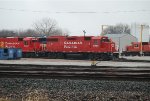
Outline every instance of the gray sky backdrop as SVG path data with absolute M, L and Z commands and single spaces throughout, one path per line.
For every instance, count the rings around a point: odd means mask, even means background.
M 89 35 L 99 35 L 101 31 L 101 25 L 114 25 L 118 23 L 123 23 L 130 24 L 134 23 L 143 24 L 143 23 L 150 24 L 150 0 L 0 0 L 0 29 L 25 29 L 33 27 L 33 22 L 35 22 L 43 18 L 48 17 L 56 20 L 61 28 L 65 29 L 69 29 L 70 35 L 83 35 L 83 34 L 82 30 L 86 30 L 88 36 Z

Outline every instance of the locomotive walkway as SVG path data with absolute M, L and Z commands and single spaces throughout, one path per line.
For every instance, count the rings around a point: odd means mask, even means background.
M 75 79 L 113 79 L 133 80 L 150 80 L 150 67 L 146 66 L 148 67 L 128 67 L 106 66 L 98 66 L 94 67 L 90 66 L 77 66 L 59 65 L 35 65 L 23 64 L 25 65 L 19 64 L 0 64 L 0 77 L 13 78 L 21 78 L 19 77 L 28 78 L 57 78 L 64 79 L 62 78 Z

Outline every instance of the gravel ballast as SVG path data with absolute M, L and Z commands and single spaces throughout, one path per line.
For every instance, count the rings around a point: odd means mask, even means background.
M 74 80 L 64 79 L 60 80 L 56 79 L 34 79 L 14 78 L 0 78 L 0 101 L 149 101 L 150 99 L 150 82 L 146 81 L 122 81 L 102 80 Z

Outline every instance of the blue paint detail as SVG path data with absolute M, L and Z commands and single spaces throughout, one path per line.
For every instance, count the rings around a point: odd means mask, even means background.
M 22 50 L 17 48 L 0 48 L 0 60 L 6 60 L 11 59 L 9 60 L 14 59 L 18 59 L 22 58 Z

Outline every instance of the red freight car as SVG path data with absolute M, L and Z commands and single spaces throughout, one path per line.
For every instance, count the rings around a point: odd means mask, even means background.
M 135 56 L 136 55 L 140 55 L 141 49 L 141 43 L 139 42 L 132 42 L 131 45 L 126 47 L 126 51 L 122 53 L 127 56 L 130 55 Z M 150 55 L 150 42 L 142 42 L 142 54 L 146 56 L 146 55 Z
M 49 57 L 56 58 L 61 58 L 66 57 L 67 54 L 80 54 L 84 56 L 89 58 L 104 59 L 112 58 L 113 56 L 117 56 L 117 54 L 115 54 L 116 50 L 115 45 L 115 43 L 113 42 L 105 36 L 96 36 L 98 37 L 90 36 L 71 36 L 67 37 L 63 36 L 52 36 L 47 38 L 47 54 Z

